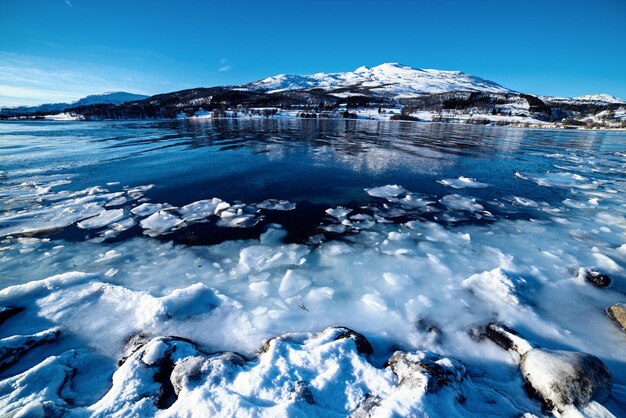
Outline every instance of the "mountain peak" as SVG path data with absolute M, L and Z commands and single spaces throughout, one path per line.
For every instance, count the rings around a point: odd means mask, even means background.
M 261 90 L 273 92 L 290 90 L 323 89 L 332 94 L 333 90 L 342 90 L 341 94 L 346 94 L 346 88 L 350 90 L 347 94 L 358 94 L 366 89 L 368 93 L 381 96 L 398 98 L 403 97 L 415 97 L 423 94 L 459 91 L 481 91 L 495 93 L 507 93 L 512 91 L 491 81 L 457 71 L 446 71 L 426 69 L 417 69 L 395 62 L 390 62 L 371 67 L 362 66 L 351 72 L 321 73 L 306 75 L 287 75 L 283 74 L 271 77 L 241 86 L 251 90 Z

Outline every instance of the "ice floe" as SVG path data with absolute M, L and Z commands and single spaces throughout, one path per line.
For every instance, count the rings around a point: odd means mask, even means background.
M 403 186 L 395 185 L 388 185 L 379 187 L 364 189 L 370 196 L 383 198 L 394 197 L 404 194 L 406 191 Z
M 442 204 L 451 209 L 472 212 L 476 212 L 483 211 L 484 207 L 478 203 L 476 198 L 460 195 L 458 194 L 444 195 L 440 200 Z
M 489 186 L 485 183 L 480 182 L 475 179 L 468 178 L 468 177 L 461 176 L 455 179 L 446 179 L 438 180 L 437 182 L 445 186 L 454 188 L 458 189 L 467 188 L 484 188 Z
M 93 217 L 84 220 L 77 223 L 77 227 L 84 229 L 95 229 L 104 227 L 110 224 L 120 220 L 124 217 L 124 209 L 115 209 L 113 210 L 104 210 L 97 215 Z
M 268 199 L 260 203 L 256 204 L 257 208 L 269 210 L 288 211 L 292 210 L 296 208 L 296 203 L 285 200 L 272 199 Z
M 144 219 L 140 223 L 142 228 L 144 228 L 145 234 L 151 236 L 157 236 L 171 231 L 177 227 L 181 226 L 184 222 L 184 220 L 166 211 L 162 210 L 155 213 Z

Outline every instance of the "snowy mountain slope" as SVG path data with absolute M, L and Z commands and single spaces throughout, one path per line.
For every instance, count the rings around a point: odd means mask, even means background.
M 8 115 L 18 113 L 30 113 L 34 114 L 41 113 L 62 112 L 69 108 L 81 106 L 85 106 L 99 104 L 120 104 L 137 100 L 143 100 L 149 96 L 118 91 L 119 92 L 106 92 L 106 93 L 90 95 L 72 102 L 66 103 L 51 103 L 34 106 L 25 106 L 0 108 L 0 114 Z
M 393 98 L 412 97 L 422 94 L 439 93 L 458 91 L 477 91 L 495 93 L 509 93 L 513 91 L 494 82 L 457 71 L 445 71 L 429 69 L 416 69 L 396 63 L 387 63 L 372 67 L 359 67 L 354 72 L 319 73 L 303 76 L 282 74 L 240 86 L 246 89 L 255 90 L 262 90 L 272 92 L 289 90 L 312 89 L 323 89 L 329 91 L 340 89 L 353 88 L 367 89 L 371 93 Z
M 574 97 L 575 100 L 590 101 L 597 102 L 601 102 L 617 104 L 626 104 L 626 101 L 607 94 L 592 94 L 590 95 L 586 95 Z
M 607 94 L 589 94 L 591 95 L 586 95 L 569 98 L 569 97 L 540 96 L 539 96 L 542 100 L 550 102 L 573 104 L 599 104 L 604 105 L 608 104 L 613 105 L 619 105 L 626 104 L 626 101 L 618 98 L 614 96 Z
M 90 95 L 69 104 L 72 106 L 80 106 L 96 104 L 119 104 L 139 100 L 143 100 L 149 96 L 125 92 L 119 91 L 117 92 L 106 92 L 106 93 Z

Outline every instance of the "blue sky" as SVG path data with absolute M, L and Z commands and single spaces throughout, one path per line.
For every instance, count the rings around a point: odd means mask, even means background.
M 626 98 L 626 0 L 516 1 L 335 1 L 239 1 L 47 0 L 0 0 L 0 105 L 31 104 L 74 99 L 93 93 L 116 90 L 152 94 L 193 87 L 243 83 L 279 73 L 303 74 L 324 71 L 348 71 L 363 65 L 371 66 L 386 62 L 398 62 L 415 67 L 462 71 L 489 79 L 516 90 L 538 94 L 572 96 L 600 92 Z

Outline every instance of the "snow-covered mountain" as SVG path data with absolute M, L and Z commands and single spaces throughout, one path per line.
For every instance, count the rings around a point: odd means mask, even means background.
M 143 100 L 149 96 L 125 92 L 119 91 L 117 92 L 108 92 L 100 94 L 89 95 L 74 102 L 70 103 L 73 106 L 79 106 L 97 104 L 119 104 L 137 100 Z
M 51 103 L 34 106 L 25 106 L 0 108 L 0 114 L 30 113 L 32 114 L 43 113 L 62 112 L 69 108 L 98 104 L 120 104 L 137 100 L 143 100 L 149 96 L 119 91 L 117 92 L 106 92 L 106 93 L 90 95 L 72 102 L 66 103 Z
M 620 99 L 608 94 L 592 94 L 590 95 L 586 95 L 575 97 L 574 99 L 583 101 L 600 102 L 616 104 L 626 104 L 625 100 Z
M 437 93 L 443 93 L 455 91 L 477 91 L 495 93 L 509 93 L 513 91 L 491 81 L 475 76 L 456 71 L 445 71 L 429 69 L 417 69 L 396 63 L 387 63 L 372 67 L 359 67 L 353 72 L 319 73 L 303 76 L 282 74 L 240 86 L 245 89 L 256 90 L 263 90 L 271 92 L 290 90 L 313 89 L 322 89 L 328 91 L 354 89 L 366 90 L 370 93 L 388 97 L 399 98 L 414 97 L 422 94 Z

